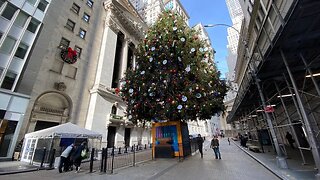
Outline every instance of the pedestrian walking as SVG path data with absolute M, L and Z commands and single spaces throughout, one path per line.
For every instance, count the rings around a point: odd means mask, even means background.
M 80 170 L 81 163 L 83 159 L 87 156 L 88 150 L 86 146 L 86 142 L 82 142 L 80 146 L 78 147 L 77 148 L 73 156 L 74 165 L 76 166 L 76 172 L 77 174 Z
M 74 147 L 74 144 L 73 143 L 67 147 L 61 154 L 60 157 L 60 161 L 58 169 L 59 169 L 59 173 L 62 173 L 62 167 L 64 167 L 64 171 L 68 171 L 69 169 L 70 164 L 69 162 L 71 161 L 69 161 L 71 153 Z
M 198 134 L 197 141 L 199 151 L 201 155 L 201 158 L 203 158 L 203 143 L 204 141 L 200 134 Z
M 292 137 L 292 136 L 287 130 L 286 134 L 286 138 L 288 141 L 292 149 L 296 149 L 295 148 L 293 144 L 295 141 Z
M 219 159 L 217 158 L 221 159 L 221 155 L 219 149 L 219 141 L 217 136 L 213 136 L 215 137 L 211 140 L 211 144 L 210 146 L 213 150 L 215 154 L 215 159 Z
M 230 146 L 230 140 L 228 136 L 228 139 L 227 139 Z

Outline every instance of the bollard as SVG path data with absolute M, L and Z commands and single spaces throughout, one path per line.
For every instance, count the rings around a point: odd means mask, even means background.
M 134 150 L 134 144 L 131 149 L 131 152 L 135 151 Z
M 140 150 L 139 149 L 139 145 L 136 146 L 136 151 Z
M 104 161 L 103 172 L 106 173 L 107 163 L 108 152 L 108 148 L 105 148 L 105 154 L 104 152 L 105 156 L 104 159 L 101 160 Z
M 111 175 L 113 173 L 114 163 L 114 146 L 112 149 L 112 158 L 111 171 Z
M 119 147 L 118 152 L 118 154 L 121 154 L 121 147 Z
M 92 148 L 90 160 L 90 173 L 94 172 L 93 171 L 93 164 L 94 154 L 95 148 Z
M 102 150 L 101 155 L 102 155 L 101 159 L 100 168 L 100 172 L 103 172 L 104 161 L 105 155 L 105 148 L 102 148 Z
M 135 150 L 133 152 L 133 166 L 135 166 Z M 135 149 L 135 144 L 133 146 L 134 148 L 132 149 Z
M 144 149 L 147 149 L 147 145 L 146 143 Z
M 49 168 L 51 169 L 55 168 L 53 167 L 54 165 L 54 161 L 56 149 L 53 149 L 51 155 L 50 159 Z
M 127 153 L 127 147 L 126 145 L 124 153 Z

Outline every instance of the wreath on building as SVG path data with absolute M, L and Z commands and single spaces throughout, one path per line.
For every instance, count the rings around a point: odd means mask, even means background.
M 69 64 L 73 64 L 77 62 L 77 51 L 72 49 L 73 48 L 67 47 L 69 48 L 63 49 L 61 51 L 61 55 L 60 53 L 62 60 L 63 58 L 63 61 Z

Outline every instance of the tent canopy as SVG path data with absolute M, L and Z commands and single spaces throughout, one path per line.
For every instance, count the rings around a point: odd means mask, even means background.
M 102 134 L 83 128 L 69 122 L 70 123 L 67 123 L 48 128 L 41 130 L 29 133 L 25 135 L 25 138 L 51 138 L 55 137 L 66 138 L 85 138 L 83 137 L 92 138 L 101 138 L 102 136 Z

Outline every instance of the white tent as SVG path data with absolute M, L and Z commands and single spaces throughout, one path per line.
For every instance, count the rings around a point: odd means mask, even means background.
M 77 139 L 83 140 L 84 139 L 91 140 L 91 147 L 95 147 L 99 148 L 101 146 L 102 134 L 83 128 L 69 122 L 67 123 L 37 131 L 26 134 L 25 136 L 22 154 L 21 161 L 30 162 L 41 162 L 44 152 L 48 153 L 45 157 L 45 163 L 48 163 L 50 159 L 49 157 L 56 157 L 60 156 L 61 147 L 59 143 L 60 143 L 62 139 L 66 138 Z M 56 149 L 59 153 L 55 153 Z M 46 151 L 43 150 L 46 149 Z
M 45 129 L 29 133 L 25 135 L 25 138 L 52 138 L 56 137 L 65 138 L 96 138 L 98 139 L 102 137 L 102 134 L 83 128 L 69 122 L 69 123 L 62 124 L 60 125 Z

